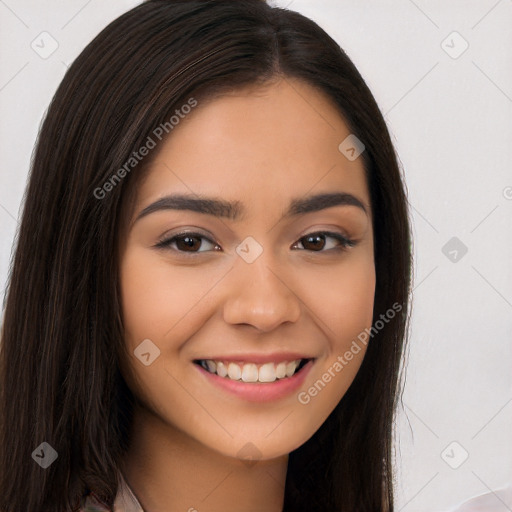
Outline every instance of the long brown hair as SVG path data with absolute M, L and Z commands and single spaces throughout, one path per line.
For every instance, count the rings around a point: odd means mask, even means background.
M 143 161 L 110 187 L 102 199 L 96 194 L 146 141 L 149 134 L 192 97 L 200 103 L 237 87 L 264 83 L 278 76 L 300 78 L 331 98 L 351 130 L 366 146 L 362 155 L 373 212 L 376 281 L 374 322 L 396 302 L 403 308 L 373 336 L 359 372 L 343 399 L 316 433 L 289 456 L 284 512 L 393 511 L 392 441 L 395 411 L 401 387 L 401 363 L 407 338 L 411 268 L 410 231 L 405 190 L 396 157 L 385 122 L 374 99 L 359 72 L 339 45 L 311 20 L 295 12 L 272 7 L 259 0 L 149 0 L 114 20 L 91 42 L 69 68 L 52 101 L 39 134 L 28 183 L 6 297 L 0 357 L 0 512 L 61 512 L 76 509 L 82 496 L 92 491 L 112 506 L 117 490 L 120 462 L 129 445 L 134 398 L 121 374 L 119 362 L 124 348 L 118 277 L 118 239 L 125 206 L 149 162 Z M 35 463 L 33 452 L 45 441 L 58 453 L 57 460 L 46 469 Z

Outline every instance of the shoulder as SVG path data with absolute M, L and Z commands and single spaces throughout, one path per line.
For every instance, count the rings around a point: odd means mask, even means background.
M 509 506 L 512 505 L 512 486 L 509 485 L 508 487 L 499 489 L 491 492 L 474 497 L 454 508 L 451 512 L 501 512 L 506 508 L 510 510 Z
M 111 509 L 92 493 L 86 496 L 85 496 L 81 507 L 78 512 L 112 512 Z
M 77 512 L 144 512 L 143 508 L 122 474 L 121 472 L 119 486 L 113 507 L 113 509 L 110 508 L 93 493 L 91 493 L 84 497 L 81 507 Z

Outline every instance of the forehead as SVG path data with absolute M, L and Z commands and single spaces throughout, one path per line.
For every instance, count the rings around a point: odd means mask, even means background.
M 198 104 L 189 114 L 183 116 L 167 138 L 162 140 L 156 148 L 158 152 L 146 178 L 138 190 L 137 204 L 142 204 L 171 192 L 219 196 L 246 203 L 248 208 L 264 207 L 266 213 L 273 203 L 280 208 L 287 198 L 331 190 L 355 194 L 371 211 L 362 157 L 350 161 L 339 149 L 339 145 L 352 133 L 332 101 L 312 86 L 292 78 L 283 78 L 268 84 L 236 91 Z

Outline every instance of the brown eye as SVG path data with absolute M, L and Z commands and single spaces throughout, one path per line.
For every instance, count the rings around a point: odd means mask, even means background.
M 201 237 L 190 236 L 186 235 L 188 236 L 176 237 L 176 245 L 179 250 L 188 251 L 189 249 L 193 251 L 198 250 L 201 245 Z
M 325 238 L 323 235 L 319 235 L 315 234 L 316 235 L 309 235 L 302 239 L 304 248 L 308 250 L 322 250 L 325 245 Z
M 157 243 L 155 247 L 160 248 L 168 248 L 178 252 L 195 253 L 206 252 L 209 250 L 198 250 L 203 247 L 205 241 L 215 247 L 214 250 L 219 250 L 219 246 L 203 235 L 199 233 L 193 233 L 190 232 L 186 233 L 181 233 L 170 238 L 164 239 Z M 173 248 L 174 245 L 177 248 Z
M 331 249 L 339 249 L 343 250 L 350 247 L 356 246 L 356 242 L 347 238 L 339 233 L 331 232 L 314 232 L 316 233 L 311 233 L 301 238 L 299 242 L 306 250 L 314 252 L 326 252 Z M 338 243 L 333 246 L 327 242 L 326 239 L 335 239 Z M 324 250 L 327 245 L 331 245 L 331 246 Z

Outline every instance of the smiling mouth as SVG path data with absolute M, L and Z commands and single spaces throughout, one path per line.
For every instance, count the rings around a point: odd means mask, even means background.
M 298 359 L 290 361 L 283 361 L 279 363 L 274 363 L 270 362 L 264 364 L 244 363 L 209 360 L 200 359 L 193 362 L 208 371 L 208 372 L 230 380 L 251 383 L 270 383 L 279 380 L 283 380 L 292 377 L 301 371 L 304 366 L 313 359 Z

